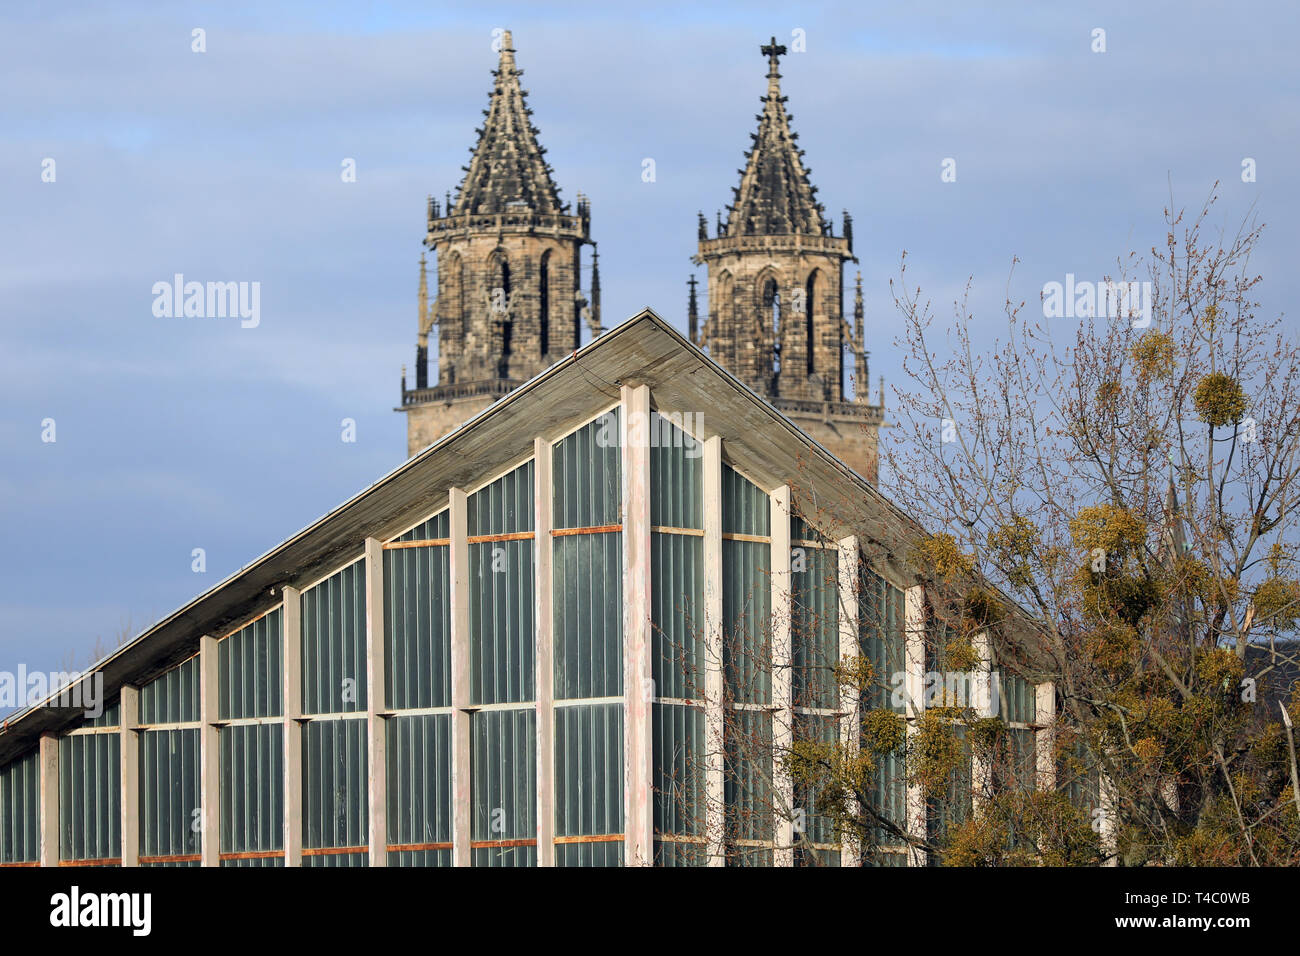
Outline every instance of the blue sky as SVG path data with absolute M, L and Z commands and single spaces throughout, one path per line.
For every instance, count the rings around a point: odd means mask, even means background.
M 5 4 L 0 14 L 0 534 L 0 670 L 81 664 L 125 627 L 135 634 L 355 493 L 405 459 L 405 420 L 397 412 L 400 367 L 414 359 L 416 285 L 426 198 L 456 187 L 491 87 L 493 29 L 511 28 L 540 135 L 566 200 L 591 196 L 607 325 L 649 306 L 683 327 L 698 208 L 710 217 L 731 195 L 765 87 L 761 42 L 805 30 L 808 49 L 783 60 L 784 90 L 822 202 L 854 213 L 875 374 L 897 381 L 899 320 L 888 293 L 901 253 L 942 314 L 973 275 L 976 341 L 993 341 L 1012 257 L 1020 256 L 1012 291 L 1027 300 L 1068 272 L 1100 279 L 1121 253 L 1162 241 L 1165 204 L 1198 205 L 1220 179 L 1218 221 L 1234 224 L 1253 204 L 1267 227 L 1259 256 L 1264 313 L 1289 315 L 1298 288 L 1300 81 L 1293 54 L 1300 12 L 1282 3 L 1003 3 L 823 4 L 469 5 L 334 3 Z M 231 319 L 162 319 L 152 315 L 152 285 L 180 272 L 192 279 L 261 282 L 261 324 L 252 330 Z M 939 181 L 944 157 L 957 159 L 957 183 Z M 1258 182 L 1241 183 L 1242 158 L 1257 160 Z M 357 421 L 357 442 L 340 441 L 340 419 Z M 207 573 L 191 572 L 191 549 L 206 549 Z M 343 158 L 357 160 L 357 183 L 340 181 Z M 190 52 L 193 28 L 206 30 L 207 53 Z M 1107 52 L 1091 52 L 1091 31 L 1106 29 Z M 657 182 L 641 182 L 644 157 L 656 159 Z M 56 420 L 57 442 L 41 442 L 43 419 Z M 56 182 L 41 182 L 43 159 L 56 160 Z

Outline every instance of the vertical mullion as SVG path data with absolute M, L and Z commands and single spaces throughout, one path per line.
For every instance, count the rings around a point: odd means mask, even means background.
M 532 542 L 534 558 L 534 632 L 536 636 L 534 667 L 536 786 L 536 830 L 538 866 L 554 866 L 555 805 L 554 754 L 555 725 L 554 702 L 553 549 L 551 531 L 553 523 L 553 450 L 550 442 L 540 437 L 534 441 L 534 480 L 533 484 L 534 538 Z
M 781 757 L 789 751 L 793 742 L 792 622 L 790 505 L 791 493 L 789 485 L 782 485 L 770 493 L 771 527 L 772 730 L 773 755 L 771 796 L 774 809 L 774 865 L 784 867 L 793 866 L 793 781 Z

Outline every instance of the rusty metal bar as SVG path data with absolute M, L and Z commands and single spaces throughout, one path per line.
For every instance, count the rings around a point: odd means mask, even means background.
M 532 540 L 534 537 L 534 532 L 528 531 L 526 532 L 517 532 L 500 534 L 467 536 L 467 544 L 500 542 L 522 540 Z
M 302 848 L 301 853 L 303 857 L 312 856 L 339 855 L 354 854 L 368 854 L 369 849 L 368 845 L 364 846 L 342 847 L 310 848 Z
M 62 860 L 57 864 L 61 867 L 107 866 L 121 866 L 121 857 L 114 858 L 106 858 L 82 860 Z
M 452 850 L 454 846 L 453 842 L 445 842 L 441 843 L 421 843 L 399 844 L 387 844 L 386 849 L 390 852 L 428 851 Z
M 619 524 L 601 526 L 574 528 L 558 529 L 554 529 L 550 532 L 552 536 L 557 537 L 575 535 L 605 533 L 617 533 L 623 531 L 623 526 Z
M 450 538 L 432 539 L 388 542 L 383 544 L 383 550 L 397 550 L 415 548 L 445 546 L 449 546 L 450 542 Z
M 623 833 L 617 834 L 591 835 L 562 836 L 555 837 L 553 842 L 557 845 L 564 844 L 584 844 L 621 842 L 626 838 Z
M 140 865 L 173 862 L 202 862 L 202 854 L 189 854 L 187 855 L 139 856 L 138 861 Z

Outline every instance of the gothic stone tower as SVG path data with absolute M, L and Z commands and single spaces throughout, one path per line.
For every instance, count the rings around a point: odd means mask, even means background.
M 429 200 L 426 245 L 436 256 L 437 287 L 434 301 L 429 302 L 424 258 L 421 258 L 415 389 L 408 389 L 404 372 L 401 409 L 408 417 L 408 455 L 412 456 L 581 344 L 581 322 L 586 318 L 593 335 L 600 331 L 598 270 L 593 243 L 590 238 L 590 204 L 579 194 L 576 212 L 562 202 L 532 125 L 509 31 L 503 34 L 500 59 L 483 127 L 454 201 L 449 195 L 444 208 L 432 197 Z M 591 302 L 580 292 L 581 247 L 593 244 Z M 429 385 L 429 335 L 435 334 L 437 343 L 437 383 Z
M 842 274 L 844 261 L 853 261 L 851 218 L 845 212 L 843 235 L 836 237 L 803 164 L 780 88 L 779 58 L 786 50 L 774 40 L 760 50 L 769 59 L 768 86 L 757 130 L 724 224 L 718 216 L 715 238 L 709 238 L 706 219 L 700 214 L 697 262 L 708 269 L 708 315 L 700 333 L 692 276 L 689 319 L 692 340 L 861 475 L 874 482 L 877 477 L 877 432 L 882 420 L 883 405 L 869 403 L 860 278 L 855 301 L 856 329 L 850 329 L 842 313 Z M 845 378 L 855 378 L 855 398 L 846 400 Z M 846 352 L 851 353 L 852 367 L 846 367 Z

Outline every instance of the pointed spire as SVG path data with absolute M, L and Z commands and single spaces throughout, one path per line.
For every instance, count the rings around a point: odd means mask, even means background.
M 779 57 L 787 51 L 773 39 L 760 50 L 769 60 L 767 94 L 764 98 L 764 110 L 759 116 L 759 127 L 728 218 L 728 232 L 740 235 L 825 235 L 826 224 L 794 140 L 780 87 Z
M 700 342 L 698 332 L 698 316 L 697 293 L 696 289 L 697 281 L 695 276 L 691 275 L 688 279 L 689 292 L 688 305 L 688 325 L 690 342 L 698 346 Z
M 416 377 L 417 388 L 426 388 L 428 375 L 428 322 L 429 316 L 426 259 L 422 252 L 419 262 L 420 267 L 419 276 L 418 297 Z
M 855 383 L 855 396 L 865 402 L 869 400 L 869 371 L 868 354 L 865 349 L 865 324 L 861 274 L 859 271 L 856 275 L 854 302 L 854 325 L 855 377 L 861 388 L 860 396 L 858 392 L 858 387 Z
M 516 67 L 511 33 L 507 30 L 502 36 L 500 58 L 487 114 L 453 210 L 449 204 L 448 215 L 485 214 L 504 212 L 507 206 L 519 204 L 535 214 L 556 214 L 562 211 L 557 188 L 543 157 L 545 152 L 539 145 L 524 102 L 525 92 L 518 81 L 522 71 Z
M 601 297 L 598 258 L 598 250 L 593 242 L 592 279 L 591 284 L 592 306 L 592 332 L 594 338 L 603 332 L 601 321 Z
M 420 326 L 423 327 L 424 321 L 428 310 L 427 305 L 427 262 L 425 254 L 422 252 L 419 262 L 420 268 L 419 275 L 418 298 L 418 309 Z

